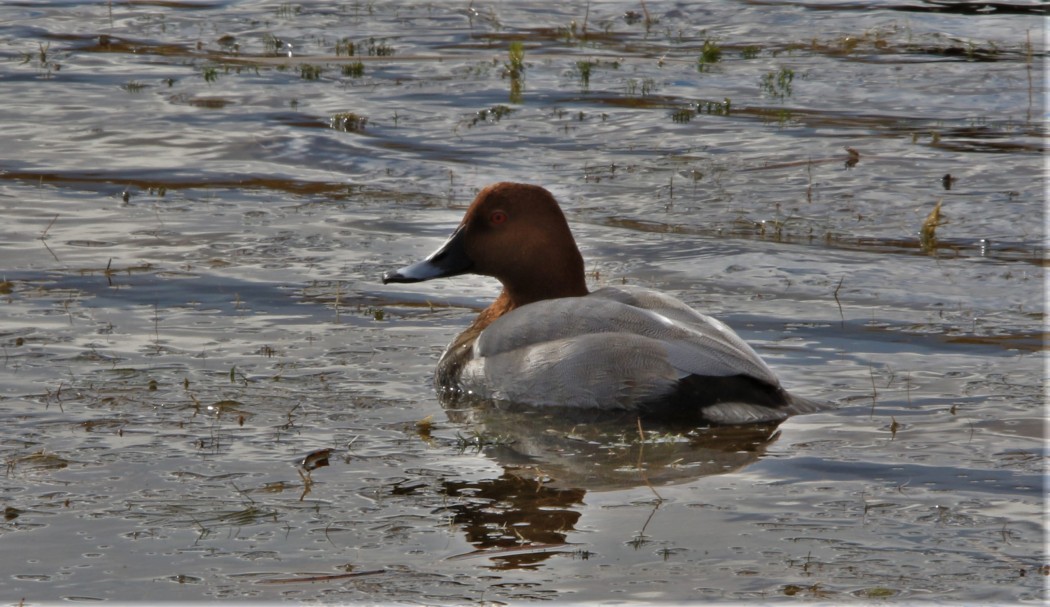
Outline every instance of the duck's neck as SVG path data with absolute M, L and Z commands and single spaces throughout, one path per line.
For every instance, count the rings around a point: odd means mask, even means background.
M 568 297 L 579 297 L 587 295 L 588 291 L 581 272 L 577 280 L 570 282 L 530 283 L 525 287 L 516 287 L 505 285 L 500 295 L 488 309 L 499 310 L 504 314 L 516 308 L 539 301 L 551 299 L 558 299 Z
M 561 288 L 552 288 L 552 284 L 544 284 L 538 289 L 514 289 L 505 285 L 499 296 L 484 310 L 480 313 L 469 330 L 478 333 L 500 317 L 521 306 L 538 301 L 568 297 L 577 297 L 584 296 L 589 293 L 581 272 L 579 280 L 571 283 L 554 283 L 566 285 Z
M 572 239 L 571 233 L 566 233 L 564 241 L 569 244 L 561 247 L 554 246 L 542 252 L 533 251 L 528 254 L 535 259 L 547 258 L 556 261 L 546 264 L 525 264 L 512 274 L 499 277 L 504 289 L 487 311 L 499 312 L 495 318 L 518 307 L 544 300 L 584 296 L 588 294 L 582 256 Z
M 476 319 L 471 328 L 476 328 L 479 332 L 501 316 L 518 307 L 505 288 L 496 299 L 487 308 L 482 311 Z

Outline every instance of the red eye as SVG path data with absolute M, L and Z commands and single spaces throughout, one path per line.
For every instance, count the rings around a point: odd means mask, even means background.
M 490 216 L 490 222 L 495 225 L 501 224 L 507 221 L 508 216 L 505 212 L 497 210 L 493 212 Z

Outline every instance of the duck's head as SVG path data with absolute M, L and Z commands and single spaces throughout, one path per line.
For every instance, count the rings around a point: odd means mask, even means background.
M 505 292 L 515 307 L 540 300 L 587 294 L 582 257 L 558 203 L 548 191 L 538 186 L 518 183 L 498 183 L 487 187 L 478 194 L 458 227 L 440 248 L 422 261 L 383 275 L 383 283 L 409 283 L 470 273 L 495 277 L 503 284 Z

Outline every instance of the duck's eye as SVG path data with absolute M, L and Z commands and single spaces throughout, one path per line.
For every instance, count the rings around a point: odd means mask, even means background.
M 504 223 L 508 219 L 508 215 L 503 211 L 498 210 L 491 213 L 490 218 L 490 222 L 494 225 L 498 225 Z

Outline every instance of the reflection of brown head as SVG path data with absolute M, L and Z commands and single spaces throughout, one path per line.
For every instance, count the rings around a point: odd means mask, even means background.
M 453 512 L 453 522 L 464 530 L 467 541 L 498 561 L 497 569 L 521 568 L 544 560 L 552 554 L 564 551 L 567 533 L 573 530 L 581 513 L 570 508 L 581 503 L 585 492 L 581 489 L 558 489 L 544 486 L 542 482 L 507 473 L 498 478 L 479 482 L 445 481 L 443 488 L 452 503 L 448 508 Z M 502 553 L 497 549 L 509 549 Z

